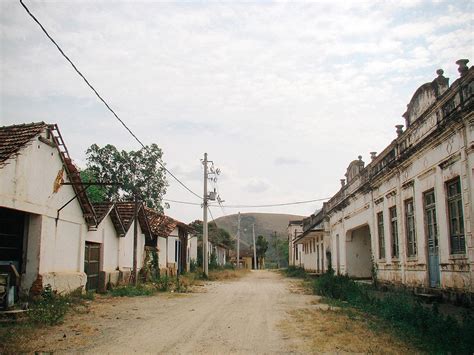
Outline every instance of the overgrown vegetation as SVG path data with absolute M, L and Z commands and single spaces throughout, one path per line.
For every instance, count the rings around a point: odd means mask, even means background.
M 283 270 L 284 274 L 289 277 L 298 278 L 307 278 L 307 274 L 303 268 L 294 266 L 289 266 L 289 267 Z
M 367 313 L 387 322 L 398 334 L 411 341 L 422 349 L 430 352 L 443 353 L 451 352 L 458 353 L 472 353 L 474 349 L 474 318 L 472 313 L 465 313 L 463 319 L 459 321 L 452 317 L 440 314 L 436 303 L 431 307 L 424 306 L 410 294 L 405 292 L 389 292 L 377 297 L 372 286 L 356 283 L 347 276 L 341 275 L 334 275 L 334 271 L 330 271 L 316 279 L 313 284 L 314 293 L 339 301 L 341 306 L 348 305 Z

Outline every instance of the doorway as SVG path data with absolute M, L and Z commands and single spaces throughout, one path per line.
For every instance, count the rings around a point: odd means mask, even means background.
M 85 245 L 84 270 L 87 276 L 86 291 L 97 291 L 99 284 L 100 260 L 100 256 L 101 246 L 99 243 L 86 242 Z

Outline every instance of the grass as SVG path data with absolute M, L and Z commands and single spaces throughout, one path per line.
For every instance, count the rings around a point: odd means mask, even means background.
M 47 284 L 40 296 L 33 299 L 29 302 L 29 310 L 20 318 L 16 321 L 0 323 L 0 353 L 15 353 L 14 345 L 23 342 L 32 334 L 37 327 L 51 326 L 61 324 L 68 312 L 84 310 L 88 302 L 94 299 L 95 294 L 90 292 L 83 293 L 81 289 L 65 294 L 60 294 L 52 290 L 51 286 Z
M 297 278 L 301 278 L 306 279 L 308 276 L 304 268 L 294 266 L 290 266 L 287 268 L 282 270 L 283 273 L 288 277 Z
M 374 290 L 371 286 L 356 283 L 347 276 L 335 275 L 331 271 L 316 279 L 313 283 L 313 293 L 326 297 L 340 306 L 349 306 L 368 314 L 387 324 L 400 336 L 414 344 L 422 350 L 435 353 L 470 353 L 474 352 L 474 318 L 472 313 L 466 313 L 462 320 L 458 321 L 452 317 L 439 314 L 436 304 L 429 308 L 422 306 L 411 294 L 404 292 L 387 292 L 381 297 L 376 297 Z

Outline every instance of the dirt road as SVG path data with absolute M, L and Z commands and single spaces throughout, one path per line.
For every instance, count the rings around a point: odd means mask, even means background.
M 243 354 L 308 353 L 321 351 L 382 352 L 405 352 L 411 350 L 385 334 L 380 334 L 368 329 L 363 320 L 349 319 L 343 312 L 333 311 L 326 305 L 318 303 L 316 296 L 302 294 L 297 285 L 297 281 L 288 280 L 276 272 L 266 271 L 254 271 L 236 281 L 214 282 L 206 285 L 203 292 L 187 294 L 160 294 L 156 296 L 112 299 L 98 299 L 92 303 L 88 313 L 70 315 L 62 325 L 38 331 L 28 350 L 65 352 L 76 351 L 87 353 L 167 353 Z
M 304 305 L 302 296 L 288 292 L 287 284 L 277 273 L 265 271 L 256 271 L 241 280 L 209 284 L 205 293 L 192 294 L 165 300 L 159 298 L 135 299 L 137 310 L 125 321 L 118 322 L 114 328 L 106 330 L 100 338 L 91 346 L 83 350 L 95 352 L 108 352 L 112 353 L 123 352 L 204 353 L 218 354 L 227 353 L 275 353 L 288 352 L 288 346 L 276 327 L 285 315 L 285 311 L 295 307 L 295 302 Z

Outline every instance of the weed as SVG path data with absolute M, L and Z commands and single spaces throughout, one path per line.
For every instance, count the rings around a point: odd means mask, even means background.
M 289 277 L 300 278 L 307 278 L 307 274 L 304 268 L 293 266 L 288 266 L 288 268 L 283 270 L 284 274 Z
M 151 287 L 141 284 L 137 285 L 139 286 L 126 285 L 128 286 L 120 286 L 115 288 L 108 292 L 114 297 L 128 297 L 145 296 L 149 296 L 153 295 L 156 291 L 157 290 L 152 287 Z
M 63 319 L 71 303 L 71 297 L 67 295 L 63 296 L 54 292 L 53 291 L 50 285 L 46 285 L 39 299 L 35 301 L 31 304 L 31 308 L 29 315 L 31 322 L 38 324 L 54 325 L 60 323 Z
M 402 336 L 430 352 L 441 352 L 472 353 L 474 349 L 474 319 L 472 313 L 467 313 L 460 323 L 450 316 L 444 316 L 439 313 L 437 304 L 430 308 L 424 307 L 408 293 L 400 292 L 386 293 L 384 297 L 378 298 L 373 295 L 373 291 L 370 287 L 356 283 L 347 276 L 343 275 L 336 275 L 332 272 L 328 272 L 314 281 L 313 289 L 315 293 L 336 301 L 341 306 L 348 305 L 367 313 L 371 314 L 382 320 L 387 322 Z

